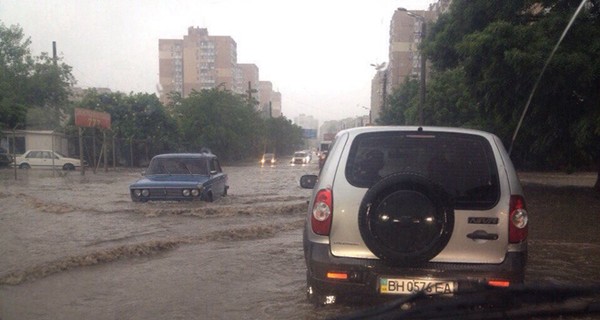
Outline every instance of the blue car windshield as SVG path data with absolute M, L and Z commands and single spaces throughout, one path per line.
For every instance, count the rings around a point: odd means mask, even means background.
M 204 158 L 162 158 L 158 159 L 153 159 L 150 164 L 146 174 L 150 175 L 161 174 L 191 174 L 208 175 L 208 160 Z

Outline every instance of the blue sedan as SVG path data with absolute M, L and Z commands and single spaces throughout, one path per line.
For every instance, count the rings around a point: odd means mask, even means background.
M 211 202 L 227 194 L 228 186 L 228 176 L 222 170 L 217 157 L 213 154 L 208 152 L 201 153 L 179 153 L 158 155 L 153 158 L 144 174 L 143 178 L 130 185 L 130 194 L 133 201 L 138 202 L 169 200 L 200 200 Z

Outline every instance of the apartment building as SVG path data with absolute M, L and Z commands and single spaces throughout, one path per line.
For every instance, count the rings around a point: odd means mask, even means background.
M 436 21 L 438 16 L 448 10 L 451 0 L 440 0 L 430 5 L 428 10 L 407 10 L 403 8 L 398 8 L 393 14 L 390 25 L 389 51 L 388 62 L 376 67 L 376 73 L 372 80 L 371 101 L 371 110 L 372 120 L 375 121 L 379 118 L 381 107 L 386 101 L 386 97 L 408 79 L 421 79 L 421 75 L 423 68 L 421 60 L 420 44 L 424 36 L 423 32 L 427 32 L 427 26 Z M 425 80 L 427 77 L 428 65 L 425 70 Z
M 259 97 L 259 110 L 261 110 L 265 116 L 276 117 L 282 117 L 282 108 L 281 93 L 273 90 L 273 84 L 269 81 L 259 81 L 259 91 L 258 89 Z
M 176 92 L 186 97 L 194 90 L 199 91 L 204 89 L 221 88 L 241 94 L 250 95 L 259 102 L 257 109 L 261 111 L 268 110 L 264 107 L 271 105 L 269 114 L 276 116 L 281 116 L 281 93 L 272 91 L 272 84 L 268 87 L 271 91 L 261 87 L 261 82 L 259 78 L 259 68 L 255 64 L 237 63 L 237 44 L 231 36 L 211 36 L 206 28 L 188 27 L 188 34 L 181 39 L 159 39 L 159 69 L 160 99 L 163 103 L 168 104 L 168 97 L 171 92 Z
M 282 102 L 281 93 L 277 91 L 272 91 L 271 94 L 271 116 L 274 117 L 281 117 L 282 115 Z
M 161 100 L 164 94 L 174 91 L 181 93 L 185 98 L 194 90 L 210 89 L 220 86 L 230 90 L 238 89 L 234 80 L 237 63 L 237 46 L 234 40 L 228 36 L 209 36 L 207 28 L 190 27 L 187 34 L 181 39 L 159 39 L 159 81 L 161 88 Z
M 245 94 L 249 95 L 258 102 L 259 100 L 258 94 L 259 82 L 259 69 L 257 65 L 253 64 L 237 64 L 238 70 L 236 70 L 236 87 L 241 88 Z M 257 106 L 258 109 L 258 103 Z
M 294 118 L 292 122 L 302 128 L 303 132 L 304 144 L 304 149 L 318 149 L 318 137 L 319 121 L 311 115 L 301 114 Z

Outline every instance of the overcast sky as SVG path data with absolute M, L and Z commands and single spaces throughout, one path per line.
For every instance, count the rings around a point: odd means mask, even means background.
M 394 11 L 400 7 L 410 10 L 425 10 L 432 1 L 416 0 L 174 0 L 0 0 L 0 21 L 6 26 L 18 24 L 32 41 L 30 48 L 33 55 L 52 51 L 52 41 L 56 41 L 58 53 L 65 63 L 73 67 L 73 73 L 80 87 L 107 87 L 114 91 L 157 93 L 158 75 L 158 39 L 182 39 L 190 26 L 207 28 L 210 35 L 230 35 L 237 43 L 238 63 L 255 63 L 259 68 L 260 81 L 272 81 L 275 90 L 282 93 L 282 113 L 291 120 L 299 114 L 311 115 L 323 121 L 368 114 L 370 99 L 371 81 L 375 73 L 371 64 L 388 61 L 389 24 Z

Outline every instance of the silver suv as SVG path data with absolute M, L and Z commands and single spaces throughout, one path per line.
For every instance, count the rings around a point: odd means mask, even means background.
M 310 301 L 317 304 L 333 303 L 340 298 L 355 296 L 392 297 L 422 291 L 427 294 L 446 294 L 469 289 L 475 284 L 505 286 L 523 282 L 527 255 L 527 213 L 521 186 L 512 163 L 499 138 L 487 132 L 454 128 L 428 127 L 361 127 L 342 131 L 337 134 L 319 176 L 307 175 L 302 177 L 300 183 L 303 188 L 313 188 L 303 238 L 304 251 L 307 268 L 307 294 Z

